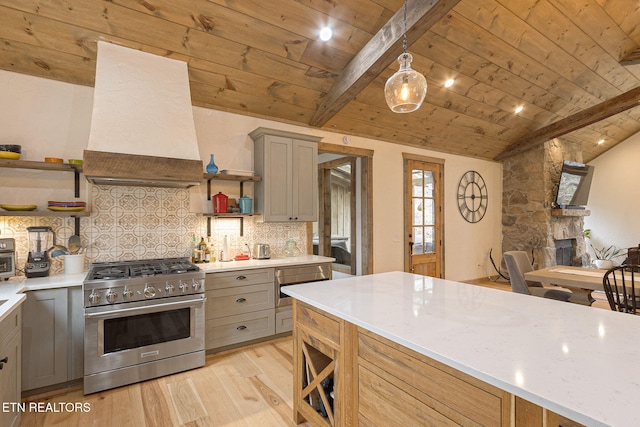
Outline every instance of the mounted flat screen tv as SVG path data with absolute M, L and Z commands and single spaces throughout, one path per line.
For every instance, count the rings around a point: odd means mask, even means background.
M 593 175 L 594 167 L 592 166 L 570 161 L 564 161 L 556 196 L 556 206 L 567 209 L 575 208 L 582 210 L 587 203 L 592 179 Z

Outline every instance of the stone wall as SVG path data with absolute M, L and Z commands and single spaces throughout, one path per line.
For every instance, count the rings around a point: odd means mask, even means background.
M 537 269 L 556 265 L 555 240 L 566 239 L 575 239 L 573 265 L 588 265 L 588 260 L 583 231 L 584 225 L 583 216 L 557 216 L 552 214 L 553 207 L 563 160 L 582 162 L 582 154 L 580 144 L 554 139 L 520 154 L 507 158 L 503 164 L 503 252 L 513 250 L 525 250 Z

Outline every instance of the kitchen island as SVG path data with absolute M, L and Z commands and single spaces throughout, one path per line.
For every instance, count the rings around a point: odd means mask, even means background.
M 294 298 L 294 414 L 297 422 L 308 421 L 314 425 L 413 425 L 417 424 L 478 423 L 482 425 L 558 425 L 558 415 L 589 426 L 640 426 L 640 414 L 634 410 L 640 391 L 640 373 L 628 365 L 640 357 L 640 317 L 620 313 L 401 272 L 390 272 L 324 282 L 320 285 L 312 283 L 288 287 L 285 292 Z

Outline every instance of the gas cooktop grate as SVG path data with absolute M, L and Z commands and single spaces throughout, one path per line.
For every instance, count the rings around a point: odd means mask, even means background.
M 189 261 L 188 258 L 168 258 L 166 259 L 160 259 L 103 263 L 95 263 L 91 265 L 88 277 L 89 280 L 110 280 L 131 278 L 138 277 L 148 277 L 172 274 L 180 274 L 200 271 L 199 267 Z

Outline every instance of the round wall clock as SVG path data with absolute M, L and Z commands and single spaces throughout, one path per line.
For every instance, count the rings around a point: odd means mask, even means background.
M 487 210 L 488 198 L 487 188 L 484 180 L 478 172 L 474 171 L 469 171 L 464 174 L 460 180 L 457 191 L 458 206 L 461 214 L 465 220 L 471 223 L 477 223 L 483 218 Z

